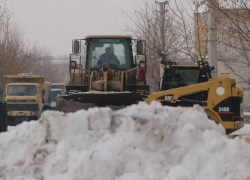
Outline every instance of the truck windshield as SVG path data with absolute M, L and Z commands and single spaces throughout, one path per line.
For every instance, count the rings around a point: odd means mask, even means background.
M 8 88 L 7 94 L 10 96 L 18 96 L 21 95 L 19 96 L 23 95 L 34 96 L 37 94 L 37 89 L 36 85 L 9 85 Z
M 120 69 L 130 69 L 132 64 L 132 53 L 130 53 L 130 48 L 131 41 L 130 39 L 118 38 L 97 38 L 95 39 L 90 39 L 88 43 L 89 43 L 88 49 L 87 50 L 87 54 L 86 69 L 99 68 L 100 68 L 102 64 L 114 64 Z
M 51 102 L 56 102 L 56 98 L 58 95 L 62 95 L 62 91 L 60 90 L 54 90 L 56 91 L 51 91 Z

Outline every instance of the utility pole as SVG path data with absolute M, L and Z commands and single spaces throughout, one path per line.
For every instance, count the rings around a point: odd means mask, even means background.
M 161 2 L 155 1 L 155 3 L 160 5 L 160 9 L 159 13 L 160 11 L 161 21 L 161 38 L 162 50 L 162 54 L 165 56 L 163 57 L 164 59 L 162 60 L 166 60 L 166 56 L 164 54 L 166 53 L 164 53 L 165 49 L 165 34 L 164 36 L 165 32 L 164 34 L 165 28 L 164 30 L 165 22 L 165 11 L 166 13 L 165 8 L 166 4 L 169 4 L 169 1 L 165 1 Z
M 214 72 L 213 70 L 212 77 L 214 78 L 218 77 L 218 64 L 217 45 L 217 19 L 218 15 L 216 11 L 216 5 L 218 5 L 218 4 L 217 0 L 208 0 L 208 38 L 208 61 L 210 65 L 210 66 L 214 66 Z

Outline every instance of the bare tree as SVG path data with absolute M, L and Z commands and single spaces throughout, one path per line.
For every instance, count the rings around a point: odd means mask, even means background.
M 171 8 L 164 9 L 164 22 L 163 22 L 159 13 L 162 13 L 154 2 L 153 4 L 152 1 L 144 0 L 143 2 L 143 6 L 135 8 L 135 14 L 131 15 L 123 11 L 123 13 L 133 24 L 134 26 L 128 25 L 124 28 L 134 37 L 145 39 L 147 43 L 147 51 L 146 53 L 148 61 L 147 62 L 148 66 L 147 71 L 147 82 L 151 87 L 150 91 L 153 92 L 158 90 L 158 81 L 160 77 L 160 60 L 168 60 L 185 63 L 190 63 L 190 61 L 187 61 L 188 58 L 182 49 L 182 45 L 184 41 L 187 41 L 187 38 L 183 36 L 183 28 L 179 21 L 174 12 Z M 164 23 L 164 30 L 162 33 L 162 23 Z M 165 43 L 162 43 L 162 38 L 164 38 L 163 41 Z
M 45 78 L 45 80 L 53 83 L 54 82 L 65 82 L 66 84 L 67 78 L 64 74 L 68 74 L 68 59 L 66 63 L 62 63 L 58 62 L 58 63 L 53 62 L 53 58 L 50 56 L 50 52 L 47 49 L 39 47 L 36 45 L 34 45 L 31 49 L 30 51 L 29 64 L 26 71 L 34 74 L 43 75 Z M 66 61 L 62 59 L 61 62 Z
M 218 38 L 217 36 L 218 52 L 218 56 L 220 72 L 230 72 L 231 76 L 237 80 L 238 87 L 242 88 L 245 95 L 245 99 L 250 99 L 250 87 L 249 89 L 250 81 L 250 0 L 236 0 L 238 1 L 230 0 L 219 0 L 217 1 L 210 1 L 215 9 L 217 16 L 216 22 L 217 26 L 217 30 Z M 208 0 L 204 1 L 199 1 L 198 3 L 199 7 L 205 7 Z M 202 13 L 207 15 L 207 9 Z M 205 30 L 207 28 L 201 27 Z M 206 37 L 206 35 L 202 38 Z
M 0 70 L 0 87 L 2 90 L 4 86 L 3 77 L 5 75 L 16 75 L 20 73 L 30 73 L 42 75 L 44 76 L 46 81 L 53 82 L 63 82 L 67 81 L 66 75 L 68 65 L 63 65 L 64 68 L 60 65 L 52 63 L 49 51 L 36 45 L 30 46 L 24 39 L 24 35 L 22 31 L 14 22 L 12 18 L 12 13 L 2 6 L 0 8 L 0 65 L 1 63 Z
M 23 34 L 21 30 L 12 22 L 10 12 L 8 11 L 3 7 L 1 7 L 0 10 L 0 64 L 1 62 L 0 72 L 2 77 L 0 78 L 3 80 L 3 75 L 8 74 L 17 74 L 25 70 L 28 64 L 28 60 L 29 56 L 27 51 L 27 47 L 24 42 L 23 38 Z M 1 87 L 3 87 L 3 82 L 2 80 L 1 83 Z
M 218 39 L 217 39 L 219 55 L 219 60 L 229 68 L 230 68 L 233 73 L 240 78 L 246 81 L 250 78 L 244 78 L 245 76 L 241 76 L 240 73 L 237 73 L 238 67 L 242 68 L 243 67 L 249 66 L 249 55 L 250 47 L 249 49 L 250 31 L 250 2 L 247 0 L 240 0 L 236 1 L 230 0 L 220 0 L 218 1 L 210 1 L 210 3 L 213 3 L 213 7 L 215 7 L 217 18 L 215 23 L 217 24 L 217 29 Z M 197 2 L 199 7 L 203 7 L 207 4 L 208 0 L 201 0 Z M 207 31 L 203 37 L 199 42 L 203 41 L 207 36 Z M 199 26 L 204 31 L 209 28 L 205 27 Z M 208 11 L 204 9 L 202 13 L 206 15 Z M 204 16 L 200 13 L 199 17 L 203 17 L 204 20 Z
M 249 89 L 250 81 L 250 43 L 250 0 L 217 0 L 219 1 L 211 0 L 193 0 L 193 4 L 195 4 L 195 11 L 192 10 L 191 12 L 195 12 L 194 19 L 195 24 L 194 28 L 195 42 L 194 40 L 195 55 L 204 60 L 208 53 L 207 45 L 208 41 L 208 30 L 209 28 L 207 22 L 209 9 L 213 8 L 216 13 L 215 23 L 217 27 L 217 38 L 216 42 L 218 47 L 219 72 L 230 72 L 231 78 L 235 78 L 238 86 L 243 90 L 244 94 L 245 103 L 246 111 L 249 111 L 250 104 L 247 102 L 250 98 L 250 87 Z M 209 2 L 212 7 L 208 7 Z
M 218 22 L 219 26 L 218 31 L 219 36 L 218 37 L 218 42 L 220 45 L 219 53 L 220 59 L 225 66 L 230 69 L 232 73 L 238 77 L 244 82 L 250 85 L 250 43 L 250 13 L 249 9 L 250 7 L 250 3 L 246 4 L 246 2 L 242 1 L 238 1 L 238 3 L 235 2 L 231 2 L 230 5 L 226 4 L 226 8 L 218 7 L 220 14 L 220 18 Z

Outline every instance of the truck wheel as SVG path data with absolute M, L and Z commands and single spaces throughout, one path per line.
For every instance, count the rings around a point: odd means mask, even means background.
M 4 119 L 2 118 L 0 118 L 0 132 L 4 132 Z
M 16 125 L 15 121 L 13 117 L 8 117 L 8 125 L 11 126 L 15 126 Z
M 6 112 L 4 120 L 4 132 L 8 130 L 8 121 L 7 112 Z
M 48 110 L 48 106 L 46 105 L 44 105 L 42 111 L 43 112 L 47 110 Z

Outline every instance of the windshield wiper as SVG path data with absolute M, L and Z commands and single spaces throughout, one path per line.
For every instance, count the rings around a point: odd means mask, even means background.
M 8 95 L 16 95 L 18 94 L 12 93 L 8 93 Z
M 24 93 L 20 93 L 18 94 L 14 94 L 20 96 L 28 95 L 30 94 Z

